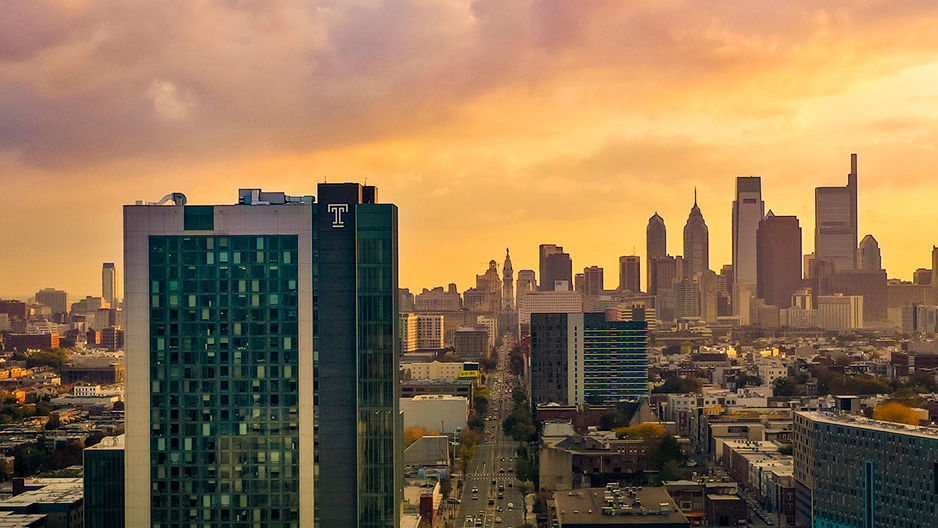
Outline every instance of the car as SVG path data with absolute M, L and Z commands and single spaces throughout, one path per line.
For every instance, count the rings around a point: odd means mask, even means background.
M 505 469 L 506 468 L 502 467 L 500 468 L 499 469 L 499 473 L 501 474 L 505 473 Z
M 499 493 L 497 497 L 500 500 L 504 499 L 504 493 Z
M 495 503 L 495 502 L 494 498 L 489 498 L 488 501 L 488 505 L 494 505 Z
M 513 484 L 510 480 L 508 483 L 508 487 L 511 488 L 513 487 Z
M 496 485 L 496 480 L 494 479 L 491 480 L 491 485 L 494 485 L 492 486 Z
M 498 524 L 502 523 L 502 518 L 500 516 L 496 516 L 494 521 L 497 525 Z
M 503 492 L 505 490 L 505 486 L 503 483 L 498 485 L 498 490 L 499 492 Z
M 496 508 L 496 512 L 502 512 L 502 508 L 501 506 L 497 506 Z
M 482 519 L 477 519 L 475 522 L 475 526 L 478 527 L 482 527 L 483 525 Z
M 509 502 L 507 505 L 507 509 L 508 511 L 512 511 L 514 506 L 513 503 Z

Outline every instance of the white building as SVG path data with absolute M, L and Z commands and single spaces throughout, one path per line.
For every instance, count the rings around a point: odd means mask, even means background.
M 402 364 L 401 369 L 409 372 L 409 379 L 455 379 L 459 377 L 460 372 L 464 369 L 465 363 L 461 362 L 444 362 L 435 361 L 431 362 L 416 362 L 408 364 Z
M 779 363 L 759 363 L 757 366 L 760 377 L 764 385 L 772 386 L 776 379 L 787 376 L 788 372 L 787 367 Z
M 438 431 L 444 434 L 453 433 L 458 429 L 466 429 L 469 411 L 469 403 L 467 398 L 461 396 L 443 395 L 420 395 L 412 398 L 400 398 L 400 408 L 403 415 L 403 428 L 420 427 L 424 429 Z
M 816 311 L 817 325 L 820 329 L 838 331 L 863 328 L 863 296 L 846 296 L 838 292 L 837 294 L 817 297 L 818 306 Z
M 444 315 L 410 313 L 400 315 L 401 337 L 401 344 L 402 352 L 412 352 L 420 350 L 436 350 L 444 348 Z
M 557 281 L 562 282 L 565 288 L 561 290 L 549 291 L 532 291 L 520 298 L 518 303 L 519 335 L 529 335 L 530 323 L 530 317 L 532 313 L 574 313 L 583 311 L 583 299 L 581 293 L 569 290 L 569 284 L 564 281 Z
M 496 329 L 497 323 L 495 318 L 487 316 L 479 315 L 477 318 L 477 327 L 483 328 L 487 331 L 489 340 L 488 345 L 490 349 L 495 348 L 496 338 Z

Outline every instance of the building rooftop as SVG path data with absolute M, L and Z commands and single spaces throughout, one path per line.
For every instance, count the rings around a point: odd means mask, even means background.
M 120 435 L 118 436 L 111 436 L 103 438 L 100 442 L 86 449 L 87 450 L 124 450 L 124 443 L 125 435 Z
M 48 517 L 44 514 L 24 514 L 5 511 L 0 511 L 0 528 L 22 528 L 41 527 L 46 526 L 45 521 Z
M 19 512 L 24 512 L 25 508 L 38 504 L 51 505 L 49 504 L 69 505 L 83 500 L 83 478 L 41 478 L 28 480 L 25 483 L 26 491 L 18 495 L 13 496 L 0 502 L 0 510 Z
M 933 440 L 938 440 L 938 428 L 931 427 L 915 426 L 897 423 L 880 421 L 854 415 L 845 415 L 822 411 L 795 412 L 813 421 L 860 428 L 873 431 L 878 431 L 927 438 Z
M 608 525 L 612 526 L 635 525 L 652 527 L 657 526 L 689 526 L 687 519 L 664 488 L 660 487 L 619 487 L 613 483 L 604 488 L 591 488 L 554 492 L 557 516 L 560 526 L 579 526 Z

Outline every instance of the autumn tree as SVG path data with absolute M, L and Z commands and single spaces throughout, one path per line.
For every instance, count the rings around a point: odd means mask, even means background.
M 405 447 L 413 444 L 420 438 L 424 436 L 435 436 L 441 434 L 437 431 L 431 431 L 418 426 L 415 426 L 404 429 L 404 437 Z
M 912 408 L 895 401 L 891 401 L 875 406 L 873 413 L 873 418 L 877 420 L 914 425 L 919 425 L 920 421 L 920 417 Z

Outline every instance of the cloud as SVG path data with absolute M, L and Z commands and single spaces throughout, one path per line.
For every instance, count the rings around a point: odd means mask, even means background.
M 192 102 L 185 101 L 176 86 L 173 82 L 153 80 L 146 92 L 146 97 L 151 100 L 156 117 L 161 121 L 178 121 L 187 119 Z
M 129 156 L 226 156 L 231 152 L 305 152 L 422 134 L 464 120 L 466 109 L 489 97 L 525 98 L 563 94 L 572 86 L 643 106 L 639 110 L 695 110 L 752 115 L 796 112 L 799 98 L 839 91 L 864 74 L 902 68 L 933 56 L 938 38 L 932 31 L 936 6 L 928 2 L 902 3 L 870 2 L 857 7 L 850 3 L 718 3 L 681 1 L 630 3 L 607 0 L 586 3 L 571 0 L 467 1 L 384 0 L 259 2 L 251 0 L 204 3 L 181 1 L 104 0 L 89 3 L 13 0 L 0 26 L 0 91 L 11 96 L 0 102 L 0 114 L 15 116 L 0 128 L 0 146 L 20 153 L 26 162 L 43 167 L 91 163 Z M 186 127 L 165 138 L 164 124 L 184 120 Z M 104 128 L 84 139 L 89 120 Z

